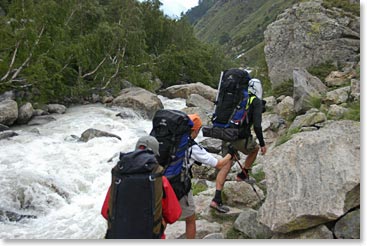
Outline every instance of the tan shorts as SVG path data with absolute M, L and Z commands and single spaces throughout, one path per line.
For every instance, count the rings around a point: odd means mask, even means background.
M 195 206 L 193 197 L 193 193 L 191 189 L 190 192 L 186 195 L 181 198 L 179 202 L 182 210 L 182 213 L 180 219 L 184 219 L 191 216 L 191 215 L 195 214 Z
M 255 139 L 251 136 L 247 139 L 241 139 L 231 142 L 231 143 L 235 149 L 241 152 L 246 155 L 248 155 L 254 151 L 258 145 Z M 228 152 L 227 143 L 229 142 L 222 141 L 222 156 L 224 157 Z

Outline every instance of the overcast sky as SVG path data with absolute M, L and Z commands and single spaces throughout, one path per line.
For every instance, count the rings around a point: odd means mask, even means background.
M 181 12 L 185 12 L 189 9 L 193 7 L 198 5 L 198 0 L 160 0 L 160 1 L 163 5 L 161 6 L 161 10 L 167 15 L 173 17 L 180 17 Z

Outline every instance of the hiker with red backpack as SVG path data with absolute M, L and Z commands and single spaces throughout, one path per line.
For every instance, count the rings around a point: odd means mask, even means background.
M 205 165 L 218 169 L 219 171 L 216 178 L 216 190 L 215 195 L 210 204 L 210 207 L 217 210 L 218 212 L 225 213 L 229 212 L 229 208 L 223 205 L 222 198 L 222 190 L 227 176 L 231 168 L 233 159 L 236 154 L 236 151 L 232 149 L 227 152 L 222 159 L 219 160 L 206 151 L 207 150 L 194 141 L 194 140 L 198 135 L 202 126 L 202 122 L 200 117 L 197 113 L 188 115 L 194 124 L 192 128 L 191 136 L 192 142 L 190 150 L 189 148 L 190 163 L 190 167 L 195 163 L 199 163 Z
M 159 156 L 159 142 L 152 136 L 143 136 L 137 141 L 135 151 L 127 153 L 121 153 L 119 162 L 112 170 L 112 181 L 105 198 L 101 211 L 102 215 L 108 222 L 108 228 L 105 237 L 107 239 L 165 239 L 164 231 L 167 224 L 171 224 L 178 220 L 182 212 L 181 208 L 175 193 L 167 178 L 163 175 L 163 169 L 158 163 L 156 157 Z

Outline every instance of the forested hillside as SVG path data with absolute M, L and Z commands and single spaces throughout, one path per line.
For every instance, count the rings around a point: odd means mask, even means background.
M 94 93 L 116 93 L 130 83 L 151 90 L 176 84 L 201 81 L 212 86 L 216 85 L 218 75 L 223 68 L 232 66 L 231 61 L 225 57 L 218 47 L 202 43 L 194 36 L 193 29 L 185 20 L 174 20 L 167 17 L 159 10 L 160 2 L 156 0 L 148 1 L 141 3 L 136 0 L 92 0 L 88 1 L 72 0 L 59 1 L 55 0 L 0 0 L 0 94 L 9 90 L 16 90 L 19 100 L 26 100 L 43 103 L 50 102 L 74 102 L 83 97 L 87 97 Z

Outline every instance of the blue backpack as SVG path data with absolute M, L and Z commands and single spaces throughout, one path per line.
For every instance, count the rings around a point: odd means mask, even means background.
M 238 69 L 229 69 L 221 73 L 217 97 L 215 103 L 215 109 L 212 118 L 212 126 L 203 126 L 203 136 L 221 139 L 227 141 L 233 141 L 238 139 L 239 132 L 238 130 L 243 124 L 246 118 L 248 108 L 247 106 L 249 97 L 248 90 L 249 82 L 251 78 L 246 70 Z
M 153 118 L 153 127 L 150 134 L 158 140 L 159 144 L 159 152 L 160 154 L 157 159 L 160 165 L 164 167 L 163 175 L 167 177 L 175 191 L 176 195 L 179 199 L 188 193 L 191 188 L 191 179 L 188 174 L 188 169 L 186 168 L 188 161 L 188 150 L 190 146 L 190 136 L 193 123 L 186 113 L 176 110 L 161 109 L 156 112 Z

